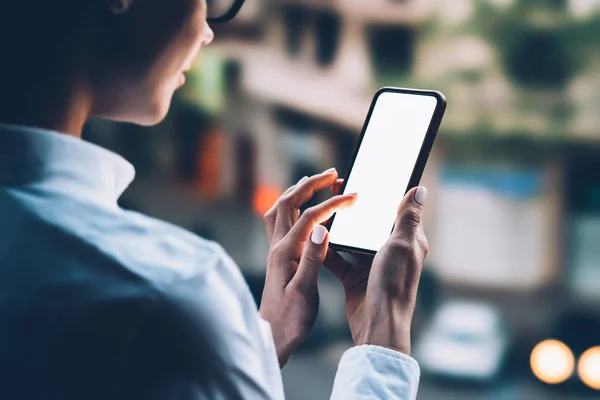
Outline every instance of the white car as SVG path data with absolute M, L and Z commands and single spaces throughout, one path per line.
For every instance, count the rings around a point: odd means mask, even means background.
M 484 382 L 493 380 L 501 373 L 504 360 L 507 354 L 509 342 L 503 320 L 499 312 L 491 305 L 476 302 L 458 301 L 453 301 L 444 304 L 438 309 L 420 340 L 415 347 L 414 356 L 418 361 L 424 374 L 429 374 L 435 376 Z

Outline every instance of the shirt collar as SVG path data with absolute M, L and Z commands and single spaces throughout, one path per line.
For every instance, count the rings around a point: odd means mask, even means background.
M 49 190 L 75 196 L 83 196 L 89 199 L 114 204 L 132 181 L 135 175 L 134 167 L 121 156 L 78 138 L 56 132 L 35 128 L 6 125 L 0 124 L 0 186 L 16 186 L 38 184 Z

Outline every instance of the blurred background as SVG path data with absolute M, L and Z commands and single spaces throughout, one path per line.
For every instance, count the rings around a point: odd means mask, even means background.
M 258 303 L 260 299 L 268 247 L 261 217 L 284 190 L 304 176 L 317 173 L 334 166 L 344 175 L 374 92 L 383 85 L 442 90 L 448 98 L 448 109 L 422 182 L 431 189 L 424 217 L 431 250 L 420 288 L 412 349 L 423 370 L 419 399 L 600 399 L 600 0 L 248 0 L 235 22 L 215 27 L 216 41 L 203 51 L 187 85 L 176 96 L 169 118 L 158 127 L 149 128 L 95 121 L 87 125 L 85 138 L 126 156 L 137 168 L 137 179 L 121 200 L 123 206 L 175 223 L 222 244 L 241 267 Z M 287 397 L 292 400 L 329 398 L 338 359 L 352 343 L 345 321 L 343 295 L 334 278 L 323 270 L 321 282 L 321 309 L 314 333 L 283 370 Z M 325 192 L 313 200 L 320 201 L 331 195 Z

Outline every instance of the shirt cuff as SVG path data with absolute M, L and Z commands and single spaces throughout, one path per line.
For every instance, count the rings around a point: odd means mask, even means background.
M 415 359 L 397 351 L 375 345 L 363 345 L 352 348 L 345 352 L 340 361 L 334 385 L 332 399 L 369 399 L 412 400 L 416 399 L 420 375 L 420 369 Z

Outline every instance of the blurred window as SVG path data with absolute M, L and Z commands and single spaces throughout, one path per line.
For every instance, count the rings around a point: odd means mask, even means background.
M 412 27 L 408 26 L 389 26 L 372 26 L 369 30 L 368 35 L 370 46 L 372 63 L 377 75 L 380 75 L 385 78 L 389 77 L 394 78 L 401 77 L 411 71 L 413 65 L 415 38 L 415 33 Z

